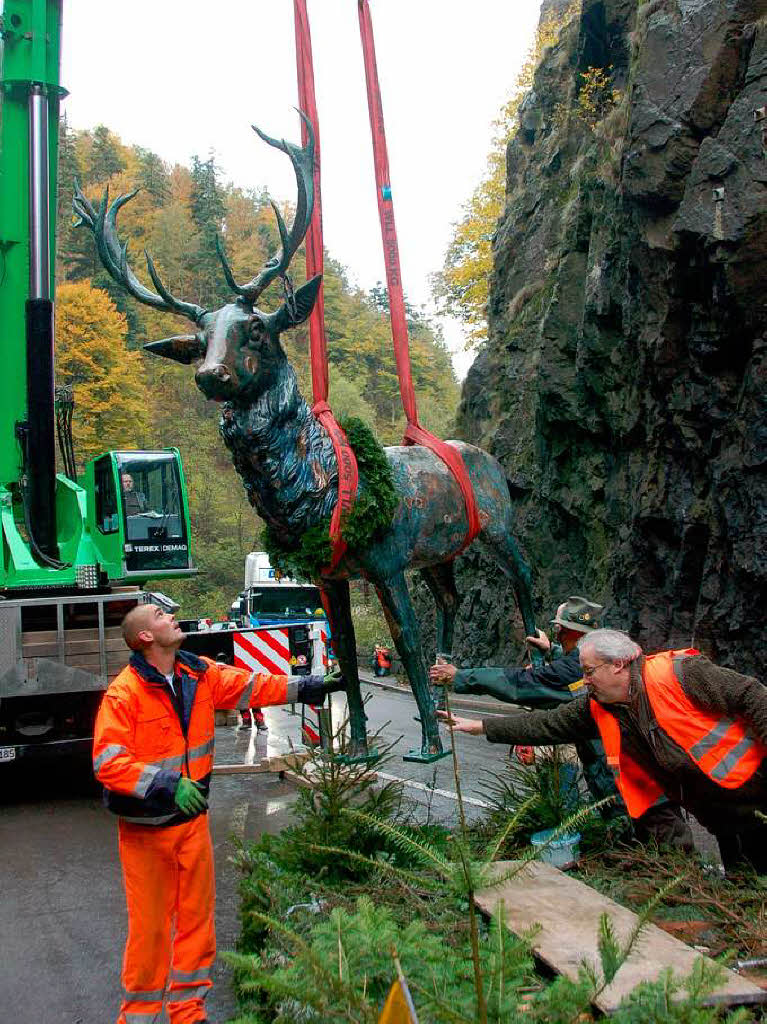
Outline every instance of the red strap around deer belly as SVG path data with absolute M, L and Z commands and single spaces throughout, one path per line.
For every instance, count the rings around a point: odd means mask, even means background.
M 330 530 L 330 539 L 332 547 L 332 555 L 329 568 L 334 570 L 348 547 L 340 534 L 342 521 L 354 505 L 358 486 L 358 467 L 354 453 L 344 432 L 335 419 L 327 403 L 321 400 L 314 404 L 312 411 L 331 439 L 338 466 L 338 498 L 331 517 Z
M 435 436 L 421 427 L 413 424 L 408 424 L 404 436 L 404 444 L 419 444 L 428 448 L 445 463 L 457 482 L 463 496 L 468 522 L 467 532 L 457 554 L 464 550 L 474 539 L 480 531 L 481 525 L 473 487 L 460 452 L 453 446 Z

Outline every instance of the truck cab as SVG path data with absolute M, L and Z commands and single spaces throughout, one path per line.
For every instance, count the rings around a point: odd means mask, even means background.
M 246 555 L 244 589 L 232 606 L 228 628 L 215 628 L 223 624 L 206 622 L 205 628 L 189 629 L 184 644 L 185 649 L 257 671 L 302 675 L 322 671 L 327 662 L 327 647 L 330 631 L 318 588 L 283 576 L 271 566 L 266 552 L 252 552 Z

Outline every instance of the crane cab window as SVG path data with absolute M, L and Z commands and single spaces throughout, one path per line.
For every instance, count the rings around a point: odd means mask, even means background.
M 113 469 L 111 460 L 108 456 L 99 460 L 95 466 L 95 491 L 96 523 L 100 533 L 109 534 L 117 532 L 119 526 L 117 497 L 115 487 Z
M 126 568 L 130 571 L 157 570 L 188 567 L 189 553 L 179 474 L 176 459 L 172 453 L 121 453 L 118 457 L 118 464 L 125 531 Z

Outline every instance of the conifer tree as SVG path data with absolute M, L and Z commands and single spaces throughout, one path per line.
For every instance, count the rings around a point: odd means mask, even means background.
M 139 170 L 137 184 L 153 198 L 155 208 L 163 208 L 171 197 L 171 188 L 168 172 L 164 163 L 158 155 L 149 150 L 135 145 L 134 151 L 138 159 Z
M 192 184 L 190 206 L 192 219 L 197 231 L 196 245 L 190 261 L 196 289 L 196 300 L 208 306 L 216 301 L 225 301 L 228 296 L 216 250 L 216 236 L 221 234 L 226 211 L 225 194 L 218 181 L 218 170 L 215 164 L 215 156 L 211 153 L 205 162 L 196 155 L 192 157 L 191 178 Z
M 126 163 L 120 151 L 118 144 L 107 127 L 99 124 L 93 131 L 88 178 L 89 182 L 108 182 L 112 177 L 125 169 Z
M 56 280 L 64 281 L 70 265 L 72 253 L 81 248 L 82 238 L 72 224 L 72 202 L 75 180 L 82 180 L 83 169 L 77 150 L 77 135 L 68 125 L 66 114 L 62 114 L 59 123 L 59 147 L 57 189 L 56 266 Z M 88 235 L 89 257 L 91 266 L 96 253 L 91 239 Z

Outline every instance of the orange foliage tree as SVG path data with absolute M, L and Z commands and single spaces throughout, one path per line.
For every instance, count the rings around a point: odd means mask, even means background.
M 105 292 L 92 287 L 88 280 L 62 284 L 57 290 L 56 323 L 56 383 L 73 385 L 77 412 L 73 425 L 76 452 L 80 465 L 95 455 L 112 448 L 132 448 L 140 445 L 146 432 L 148 415 L 140 354 L 126 349 L 127 325 L 125 316 L 118 311 Z

